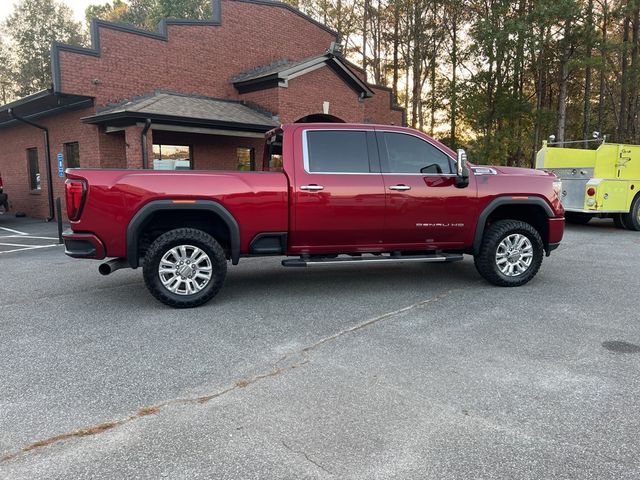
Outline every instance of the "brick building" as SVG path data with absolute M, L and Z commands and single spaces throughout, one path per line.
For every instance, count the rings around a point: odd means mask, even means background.
M 265 0 L 213 0 L 213 16 L 209 21 L 165 20 L 156 33 L 94 19 L 91 29 L 91 48 L 54 44 L 51 51 L 53 87 L 0 107 L 0 173 L 13 210 L 44 219 L 51 215 L 53 197 L 64 197 L 58 162 L 64 167 L 187 169 L 260 169 L 263 134 L 281 123 L 301 121 L 337 121 L 394 124 L 403 124 L 403 110 L 395 106 L 389 89 L 366 83 L 362 70 L 345 60 L 335 47 L 340 41 L 336 33 L 286 4 Z M 50 163 L 46 160 L 45 133 L 33 124 L 48 128 Z

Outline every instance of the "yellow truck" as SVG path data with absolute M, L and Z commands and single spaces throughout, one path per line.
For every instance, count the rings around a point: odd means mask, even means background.
M 597 149 L 567 148 L 567 144 L 584 142 L 564 142 L 560 144 L 545 141 L 536 158 L 536 168 L 554 172 L 562 181 L 562 202 L 566 211 L 566 220 L 573 223 L 587 224 L 594 217 L 611 217 L 619 228 L 640 231 L 640 146 L 633 145 L 606 143 L 605 139 L 597 139 L 601 143 Z

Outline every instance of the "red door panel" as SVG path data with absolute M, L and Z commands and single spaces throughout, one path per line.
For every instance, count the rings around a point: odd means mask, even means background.
M 431 176 L 392 174 L 383 174 L 386 189 L 387 205 L 385 228 L 386 234 L 385 243 L 396 244 L 407 244 L 418 249 L 431 248 L 435 249 L 459 247 L 468 242 L 475 226 L 472 220 L 475 209 L 475 198 L 470 198 L 470 193 L 475 190 L 475 184 L 462 189 L 455 187 L 455 176 Z M 397 190 L 393 188 L 400 185 L 410 187 L 410 189 Z
M 385 210 L 385 202 L 384 189 L 381 174 L 360 176 L 356 175 L 298 175 L 295 189 L 295 217 L 296 227 L 292 233 L 291 244 L 295 246 L 318 247 L 334 245 L 349 246 L 359 246 L 382 243 L 382 239 Z M 323 186 L 322 190 L 311 191 L 302 189 L 306 186 Z
M 392 128 L 377 128 L 377 137 L 386 195 L 385 243 L 398 248 L 424 250 L 461 248 L 468 244 L 473 235 L 477 205 L 476 181 L 471 177 L 469 186 L 463 188 L 456 187 L 455 156 L 451 150 L 420 132 L 397 131 Z
M 382 174 L 373 171 L 377 162 L 377 147 L 373 130 L 350 130 L 336 126 L 334 130 L 327 130 L 326 126 L 320 130 L 315 130 L 311 127 L 300 130 L 294 138 L 297 159 L 292 189 L 293 226 L 290 238 L 291 251 L 298 253 L 316 253 L 342 251 L 366 251 L 381 247 L 383 240 L 386 202 Z

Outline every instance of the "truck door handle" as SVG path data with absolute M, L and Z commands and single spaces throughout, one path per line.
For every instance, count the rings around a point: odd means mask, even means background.
M 407 185 L 400 184 L 398 185 L 390 186 L 389 189 L 391 190 L 402 191 L 406 191 L 411 189 L 411 187 Z
M 314 184 L 310 184 L 312 185 L 304 185 L 300 186 L 300 189 L 302 190 L 313 191 L 317 191 L 322 190 L 325 188 L 323 186 Z

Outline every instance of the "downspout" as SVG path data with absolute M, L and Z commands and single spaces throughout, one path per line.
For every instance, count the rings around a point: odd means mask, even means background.
M 148 154 L 148 150 L 147 135 L 148 131 L 151 126 L 151 118 L 146 118 L 145 125 L 141 133 L 142 161 L 143 159 L 143 169 L 149 169 Z
M 54 200 L 52 176 L 52 171 L 50 149 L 49 132 L 47 128 L 23 118 L 22 118 L 15 114 L 14 110 L 11 108 L 7 110 L 9 114 L 14 120 L 32 126 L 41 130 L 44 132 L 45 153 L 47 176 L 48 197 L 49 215 L 46 221 L 50 221 L 55 218 L 54 207 Z

